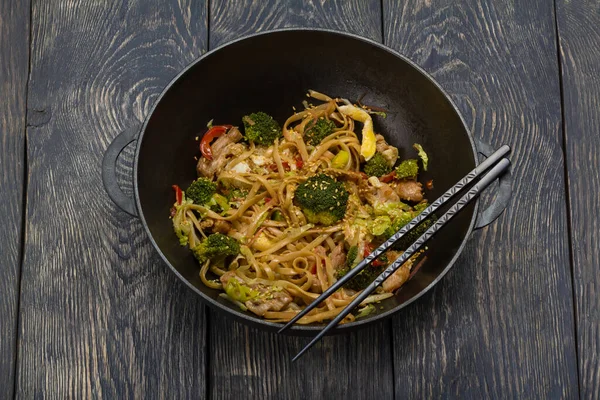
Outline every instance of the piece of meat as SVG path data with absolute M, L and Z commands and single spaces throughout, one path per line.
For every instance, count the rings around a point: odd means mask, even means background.
M 422 184 L 415 181 L 407 180 L 398 182 L 396 187 L 396 191 L 401 200 L 405 200 L 415 202 L 419 202 L 423 200 L 423 195 Z
M 400 200 L 398 195 L 391 186 L 385 183 L 381 183 L 381 187 L 375 188 L 374 196 L 377 202 L 381 203 L 388 202 L 397 202 Z
M 226 134 L 221 136 L 214 141 L 211 145 L 212 152 L 213 156 L 218 154 L 229 145 L 235 143 L 239 142 L 242 138 L 242 134 L 237 127 L 232 127 Z
M 313 252 L 318 255 L 322 258 L 324 258 L 327 256 L 326 251 L 326 249 L 322 246 L 319 245 L 314 248 Z
M 228 271 L 220 277 L 220 280 L 223 286 L 226 286 L 230 279 L 235 279 L 239 281 L 241 283 L 243 283 L 242 279 L 238 277 L 237 276 L 235 272 L 236 271 Z
M 392 167 L 394 166 L 398 158 L 398 149 L 395 147 L 388 144 L 383 136 L 377 133 L 376 138 L 376 151 L 382 154 Z
M 217 171 L 222 171 L 230 158 L 240 155 L 245 149 L 244 145 L 236 142 L 235 144 L 231 144 L 225 149 L 216 155 L 213 154 L 213 160 L 208 160 L 204 158 L 200 158 L 197 165 L 197 171 L 198 175 L 213 179 Z
M 400 199 L 396 191 L 389 185 L 380 181 L 376 178 L 370 178 L 368 182 L 361 182 L 359 185 L 359 196 L 374 206 L 374 205 L 389 202 L 398 202 Z
M 200 228 L 204 230 L 205 229 L 210 228 L 214 225 L 214 221 L 211 219 L 204 219 L 199 222 Z
M 346 256 L 343 243 L 339 243 L 333 250 L 331 253 L 330 258 L 333 266 L 336 271 L 340 269 L 341 268 L 343 268 L 346 262 Z
M 329 176 L 343 180 L 346 180 L 356 182 L 366 181 L 368 177 L 364 172 L 351 171 L 333 168 L 328 168 L 323 171 Z
M 214 224 L 213 231 L 213 232 L 217 232 L 223 234 L 225 234 L 229 232 L 232 227 L 232 225 L 230 222 L 222 220 L 216 220 Z
M 268 295 L 265 298 L 259 297 L 255 299 L 246 301 L 245 305 L 248 309 L 254 313 L 259 316 L 263 316 L 268 311 L 279 311 L 286 307 L 292 300 L 292 296 L 284 290 L 279 291 L 273 291 Z
M 403 265 L 397 270 L 389 277 L 382 283 L 382 287 L 385 292 L 392 292 L 400 287 L 409 279 L 410 275 L 410 270 L 408 266 Z
M 203 176 L 212 179 L 217 171 L 222 170 L 231 156 L 236 156 L 242 153 L 245 149 L 244 145 L 236 142 L 242 139 L 242 135 L 238 129 L 235 127 L 231 129 L 224 135 L 216 139 L 214 143 L 211 146 L 213 157 L 212 161 L 203 157 L 199 159 L 197 166 L 197 172 L 199 176 Z
M 259 294 L 256 298 L 246 301 L 244 304 L 249 310 L 259 316 L 263 316 L 268 311 L 279 311 L 283 309 L 292 301 L 292 297 L 285 289 L 270 287 L 260 284 L 254 284 L 252 285 L 248 285 L 251 289 L 258 292 Z M 235 279 L 244 284 L 243 280 L 236 275 L 235 271 L 228 271 L 219 278 L 224 287 L 226 286 L 230 279 Z

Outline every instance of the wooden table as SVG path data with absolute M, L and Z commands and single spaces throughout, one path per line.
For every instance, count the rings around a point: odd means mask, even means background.
M 600 394 L 600 196 L 600 0 L 435 0 L 192 1 L 7 0 L 0 2 L 0 217 L 4 226 L 0 236 L 0 397 L 43 398 L 345 398 L 598 398 Z M 352 32 L 381 42 L 406 55 L 430 72 L 449 91 L 476 135 L 496 146 L 505 142 L 513 148 L 514 201 L 495 225 L 473 235 L 454 269 L 429 294 L 388 321 L 352 334 L 327 338 L 296 364 L 289 361 L 307 339 L 277 336 L 241 325 L 209 309 L 163 265 L 138 221 L 114 207 L 102 188 L 100 165 L 105 148 L 120 131 L 143 120 L 163 87 L 187 64 L 205 52 L 242 35 L 282 27 L 323 27 Z M 131 190 L 131 150 L 120 163 L 121 182 Z

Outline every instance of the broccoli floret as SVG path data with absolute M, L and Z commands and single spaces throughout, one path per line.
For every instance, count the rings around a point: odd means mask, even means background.
M 336 126 L 334 122 L 322 117 L 307 124 L 307 127 L 304 132 L 304 140 L 311 145 L 315 146 L 321 143 L 324 138 L 332 134 Z
M 346 261 L 346 265 L 349 269 L 353 267 L 357 264 L 358 248 L 357 246 L 351 246 L 348 251 Z
M 374 261 L 368 265 L 345 285 L 348 288 L 357 291 L 363 290 L 371 283 L 387 268 L 389 260 L 385 253 L 380 256 Z
M 387 260 L 386 264 L 375 266 L 371 265 L 373 264 L 368 265 L 360 272 L 348 282 L 343 286 L 349 289 L 356 291 L 359 291 L 364 289 L 372 282 L 384 271 L 387 266 Z M 380 257 L 378 260 L 382 258 Z
M 410 159 L 402 162 L 396 169 L 396 177 L 399 179 L 416 179 L 419 171 L 418 165 L 418 161 L 415 159 Z
M 392 171 L 392 167 L 388 161 L 382 153 L 377 152 L 372 158 L 368 160 L 364 167 L 364 171 L 367 175 L 371 176 L 380 177 L 389 173 Z
M 280 210 L 274 210 L 271 214 L 270 219 L 272 220 L 282 222 L 280 221 L 285 221 L 285 218 L 283 214 Z
M 434 214 L 423 221 L 418 225 L 410 231 L 404 235 L 401 239 L 394 244 L 393 247 L 396 250 L 403 251 L 407 249 L 411 245 L 428 229 L 437 221 L 437 217 Z
M 226 235 L 216 233 L 210 235 L 204 239 L 192 249 L 194 255 L 200 263 L 203 263 L 209 259 L 214 260 L 224 258 L 228 256 L 234 256 L 239 254 L 240 250 L 240 245 L 238 241 Z
M 255 143 L 255 144 L 268 146 L 273 144 L 276 139 L 282 136 L 282 131 L 279 124 L 269 115 L 263 112 L 257 112 L 243 117 L 243 122 L 245 130 L 245 138 Z
M 388 264 L 388 258 L 386 254 L 383 254 L 377 258 L 378 263 L 376 265 L 370 264 L 348 282 L 345 285 L 346 288 L 358 291 L 362 290 L 368 286 L 375 278 L 381 274 Z M 338 280 L 345 275 L 361 261 L 362 257 L 358 259 L 358 246 L 352 246 L 348 251 L 346 262 L 343 268 L 338 270 L 336 276 Z
M 348 271 L 361 261 L 357 259 L 358 255 L 358 246 L 351 246 L 348 250 L 347 256 L 346 257 L 346 261 L 343 266 L 336 270 L 336 278 L 339 279 L 345 275 Z
M 312 177 L 298 186 L 295 193 L 294 200 L 295 204 L 301 208 L 308 221 L 315 224 L 320 223 L 324 225 L 331 225 L 341 220 L 345 215 L 349 194 L 345 189 L 343 184 L 324 174 L 320 174 Z
M 198 178 L 185 190 L 185 194 L 186 198 L 192 200 L 195 204 L 202 205 L 208 203 L 216 192 L 216 185 L 210 180 L 206 178 Z

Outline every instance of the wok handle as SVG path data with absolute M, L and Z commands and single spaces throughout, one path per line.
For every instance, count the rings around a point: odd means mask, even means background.
M 111 200 L 121 209 L 131 215 L 137 217 L 138 213 L 136 208 L 134 199 L 126 195 L 122 190 L 118 184 L 116 174 L 116 163 L 119 156 L 126 146 L 133 142 L 136 138 L 139 129 L 136 126 L 123 131 L 111 142 L 104 155 L 102 165 L 102 178 L 104 187 Z
M 479 211 L 474 229 L 480 229 L 494 222 L 504 211 L 508 205 L 512 197 L 512 183 L 511 166 L 499 178 L 499 183 L 498 192 L 492 204 L 488 206 L 485 210 Z M 486 157 L 492 154 L 495 150 L 490 145 L 474 137 L 474 140 L 478 153 Z

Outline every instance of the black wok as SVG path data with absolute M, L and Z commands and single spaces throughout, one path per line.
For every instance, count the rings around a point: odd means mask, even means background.
M 195 157 L 199 152 L 195 138 L 206 130 L 206 123 L 213 118 L 216 123 L 241 124 L 241 116 L 261 109 L 282 122 L 292 113 L 292 105 L 299 109 L 308 89 L 354 100 L 362 98 L 362 102 L 389 110 L 387 118 L 376 118 L 375 126 L 392 144 L 400 148 L 401 156 L 414 156 L 411 146 L 416 142 L 424 146 L 431 160 L 429 171 L 419 176 L 423 182 L 433 178 L 434 189 L 426 195 L 433 201 L 477 165 L 479 153 L 490 153 L 490 148 L 472 137 L 456 107 L 438 84 L 413 62 L 376 42 L 356 36 L 332 31 L 294 29 L 263 33 L 240 39 L 207 53 L 184 69 L 164 90 L 141 127 L 134 127 L 120 134 L 107 149 L 103 164 L 103 181 L 108 194 L 121 209 L 140 218 L 154 246 L 175 274 L 214 308 L 247 323 L 272 330 L 280 326 L 243 311 L 218 297 L 219 292 L 203 285 L 199 278 L 199 266 L 188 249 L 180 246 L 173 232 L 168 212 L 175 199 L 171 186 L 176 183 L 185 188 L 195 177 Z M 382 309 L 362 319 L 338 327 L 337 332 L 350 330 L 387 317 L 419 298 L 445 275 L 458 257 L 473 229 L 482 228 L 499 216 L 510 200 L 510 174 L 500 179 L 499 191 L 492 206 L 480 213 L 475 202 L 449 223 L 429 244 L 428 259 L 418 273 L 392 298 L 381 303 Z M 127 198 L 117 184 L 115 170 L 116 159 L 125 146 L 137 139 L 133 173 L 135 198 Z M 320 329 L 321 325 L 295 326 L 291 331 L 300 334 Z

